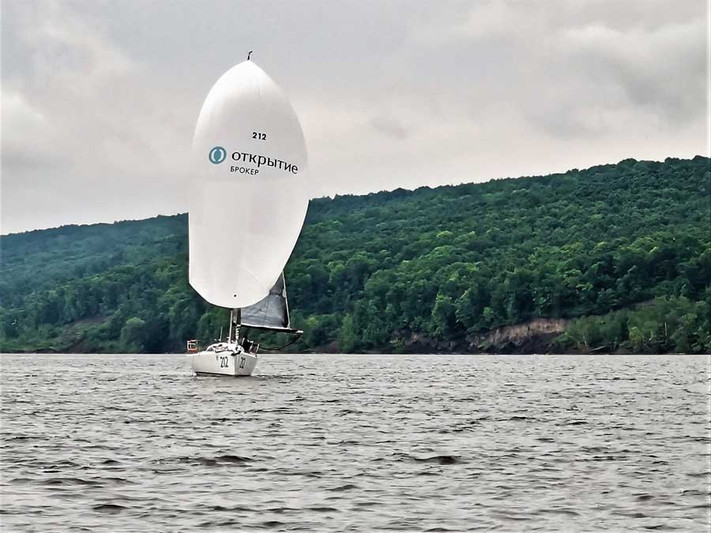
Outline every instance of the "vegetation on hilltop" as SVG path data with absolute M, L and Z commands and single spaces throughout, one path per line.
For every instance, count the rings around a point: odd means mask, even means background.
M 711 352 L 711 231 L 709 158 L 697 157 L 692 160 L 667 159 L 664 163 L 631 160 L 553 175 L 356 196 L 312 200 L 303 232 L 286 270 L 293 323 L 306 332 L 295 348 L 304 351 L 327 348 L 345 352 L 414 350 L 413 339 L 426 338 L 438 350 L 498 349 L 478 341 L 493 329 L 538 318 L 571 318 L 565 331 L 544 346 L 549 350 L 661 352 Z M 0 347 L 4 352 L 31 350 L 141 352 L 183 351 L 186 338 L 213 340 L 227 321 L 227 312 L 208 306 L 187 283 L 187 218 L 180 215 L 133 222 L 65 227 L 2 237 L 2 277 L 0 281 Z

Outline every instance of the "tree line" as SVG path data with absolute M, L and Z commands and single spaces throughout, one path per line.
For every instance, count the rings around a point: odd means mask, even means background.
M 668 159 L 662 162 L 628 160 L 560 174 L 439 187 L 312 200 L 302 234 L 285 270 L 294 326 L 304 329 L 304 336 L 289 349 L 305 350 L 408 352 L 414 337 L 459 346 L 496 328 L 540 318 L 570 318 L 568 329 L 555 339 L 550 349 L 578 351 L 711 352 L 711 232 L 709 159 L 698 156 L 690 160 Z M 2 351 L 166 352 L 183 351 L 185 339 L 213 340 L 227 323 L 227 312 L 205 303 L 188 284 L 187 216 L 179 215 L 139 221 L 56 228 L 1 237 L 0 344 Z

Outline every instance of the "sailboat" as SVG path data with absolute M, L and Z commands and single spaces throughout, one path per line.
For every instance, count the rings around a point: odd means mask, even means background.
M 259 344 L 249 339 L 249 332 L 254 329 L 298 335 L 302 332 L 291 328 L 283 269 L 297 241 L 308 208 L 307 177 L 307 158 L 303 132 L 293 108 L 280 87 L 249 58 L 233 67 L 219 78 L 207 95 L 197 121 L 193 140 L 194 178 L 189 210 L 189 280 L 192 287 L 210 304 L 230 309 L 228 334 L 201 350 L 197 340 L 188 341 L 187 352 L 193 370 L 197 375 L 251 376 L 258 362 Z

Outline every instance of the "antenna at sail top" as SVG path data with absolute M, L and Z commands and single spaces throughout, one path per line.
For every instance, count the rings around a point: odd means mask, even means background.
M 247 60 L 251 60 L 251 55 L 253 52 L 251 49 L 248 53 Z

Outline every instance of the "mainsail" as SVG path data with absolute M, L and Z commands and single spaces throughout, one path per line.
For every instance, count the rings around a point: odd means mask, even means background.
M 300 124 L 288 100 L 270 77 L 251 61 L 245 61 L 228 70 L 213 86 L 204 103 L 196 126 L 193 143 L 195 169 L 189 214 L 190 283 L 203 298 L 217 306 L 244 310 L 242 321 L 266 320 L 283 325 L 283 318 L 277 319 L 279 304 L 276 292 L 270 290 L 281 282 L 283 288 L 282 271 L 292 251 L 302 227 L 308 205 L 306 148 Z M 263 311 L 256 311 L 263 302 Z
M 278 330 L 291 331 L 285 282 L 283 272 L 275 284 L 270 290 L 268 295 L 264 299 L 257 303 L 241 310 L 241 325 L 254 328 L 267 328 L 273 330 Z

